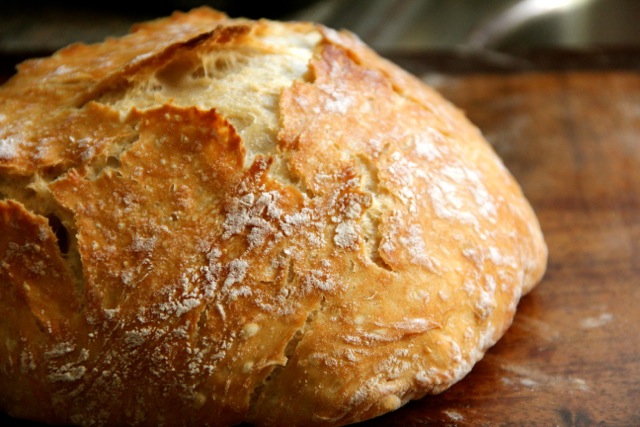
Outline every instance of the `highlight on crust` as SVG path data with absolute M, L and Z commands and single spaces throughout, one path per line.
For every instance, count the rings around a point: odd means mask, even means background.
M 245 421 L 259 426 L 292 425 L 340 426 L 375 417 L 429 394 L 440 393 L 464 377 L 510 326 L 520 297 L 531 290 L 545 272 L 547 251 L 535 214 L 511 175 L 478 131 L 459 110 L 422 82 L 374 53 L 353 35 L 310 23 L 233 19 L 206 7 L 137 25 L 130 35 L 95 45 L 72 45 L 47 58 L 28 60 L 0 90 L 0 385 L 0 409 L 14 416 L 43 422 L 82 425 L 233 425 Z

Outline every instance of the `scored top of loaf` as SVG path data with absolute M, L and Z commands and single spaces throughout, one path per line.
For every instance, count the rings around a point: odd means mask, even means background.
M 510 325 L 518 300 L 543 276 L 547 251 L 535 216 L 516 183 L 478 131 L 463 114 L 424 84 L 368 49 L 355 36 L 313 24 L 231 19 L 216 11 L 202 8 L 136 26 L 130 35 L 95 45 L 72 45 L 49 58 L 27 61 L 0 92 L 0 343 L 0 407 L 15 415 L 44 421 L 82 424 L 231 425 L 244 421 L 262 425 L 343 425 L 376 416 L 426 394 L 440 392 L 464 376 Z

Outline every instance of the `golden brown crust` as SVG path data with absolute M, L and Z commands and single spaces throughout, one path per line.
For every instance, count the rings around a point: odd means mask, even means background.
M 462 378 L 509 326 L 521 294 L 531 289 L 544 273 L 547 251 L 535 216 L 516 183 L 474 126 L 433 90 L 372 52 L 352 35 L 304 23 L 233 20 L 206 8 L 137 26 L 131 35 L 95 46 L 74 45 L 49 58 L 26 63 L 0 93 L 0 342 L 0 382 L 14 392 L 0 394 L 0 407 L 19 417 L 85 425 L 232 425 L 246 420 L 257 425 L 342 425 L 377 416 L 425 394 L 440 392 Z

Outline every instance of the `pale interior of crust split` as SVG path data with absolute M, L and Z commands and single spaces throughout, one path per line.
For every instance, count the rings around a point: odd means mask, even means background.
M 304 32 L 296 32 L 283 25 L 273 22 L 268 26 L 259 26 L 253 34 L 254 38 L 251 45 L 234 44 L 218 46 L 214 48 L 180 52 L 159 70 L 135 80 L 125 92 L 107 93 L 98 100 L 112 106 L 125 117 L 132 109 L 153 109 L 169 103 L 174 105 L 188 107 L 195 106 L 205 110 L 214 109 L 223 115 L 239 133 L 247 150 L 245 165 L 251 164 L 256 154 L 277 155 L 277 135 L 280 128 L 278 104 L 283 90 L 291 85 L 294 80 L 303 79 L 308 72 L 308 65 L 315 47 L 322 37 L 313 27 L 299 26 Z M 286 176 L 287 172 L 280 157 L 275 157 L 275 174 Z

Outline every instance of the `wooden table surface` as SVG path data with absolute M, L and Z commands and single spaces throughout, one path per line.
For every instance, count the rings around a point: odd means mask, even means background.
M 640 426 L 640 71 L 550 72 L 540 73 L 468 73 L 456 76 L 429 75 L 427 79 L 459 107 L 480 127 L 519 182 L 537 212 L 550 249 L 548 272 L 540 285 L 521 301 L 515 321 L 507 333 L 464 380 L 442 394 L 411 403 L 394 413 L 363 423 L 361 427 L 404 426 Z

